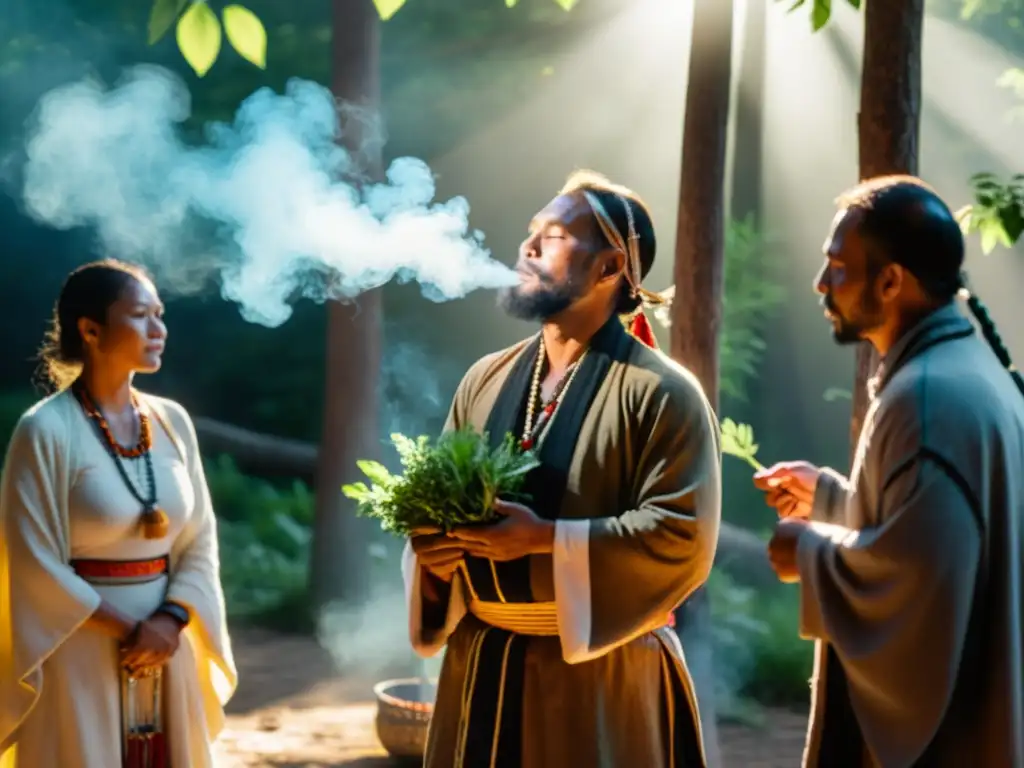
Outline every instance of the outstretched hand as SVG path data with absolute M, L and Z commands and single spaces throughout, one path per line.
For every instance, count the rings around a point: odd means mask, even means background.
M 531 509 L 521 504 L 497 500 L 493 508 L 503 519 L 499 522 L 485 526 L 461 526 L 454 529 L 449 535 L 458 541 L 467 554 L 496 561 L 508 561 L 534 554 L 549 554 L 553 549 L 555 524 L 551 521 L 542 519 Z

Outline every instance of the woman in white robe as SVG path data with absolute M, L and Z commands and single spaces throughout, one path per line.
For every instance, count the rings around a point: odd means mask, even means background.
M 122 667 L 138 673 L 162 669 L 162 720 L 172 768 L 212 768 L 212 744 L 223 724 L 223 707 L 237 685 L 220 583 L 216 525 L 192 422 L 181 405 L 132 390 L 132 375 L 157 371 L 166 337 L 162 304 L 144 272 L 117 261 L 88 264 L 70 275 L 62 290 L 45 361 L 58 392 L 33 406 L 19 421 L 8 447 L 0 490 L 0 768 L 118 768 L 123 764 L 121 683 Z

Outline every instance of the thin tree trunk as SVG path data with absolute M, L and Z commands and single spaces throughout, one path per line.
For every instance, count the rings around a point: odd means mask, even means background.
M 717 411 L 719 386 L 719 351 L 724 263 L 725 175 L 731 79 L 733 0 L 695 0 L 684 125 L 682 163 L 674 272 L 675 295 L 672 306 L 671 355 L 696 375 Z M 706 591 L 702 587 L 678 611 L 681 640 L 687 652 L 705 727 L 709 764 L 716 767 L 720 762 L 716 723 L 715 683 L 710 605 Z
M 738 78 L 738 99 L 735 106 L 735 139 L 733 161 L 731 219 L 743 220 L 749 217 L 756 223 L 760 221 L 762 202 L 763 152 L 767 8 L 766 0 L 746 0 L 740 67 Z
M 724 263 L 724 207 L 726 152 L 730 94 L 733 0 L 696 0 L 695 5 L 684 123 L 682 161 L 674 270 L 675 297 L 672 303 L 671 356 L 696 374 L 713 405 L 717 410 L 719 383 L 719 351 Z
M 382 340 L 382 307 L 380 291 L 370 291 L 351 303 L 330 302 L 327 311 L 326 373 L 323 429 L 317 467 L 316 511 L 311 562 L 311 592 L 315 605 L 321 607 L 334 602 L 358 605 L 369 593 L 369 536 L 372 524 L 355 516 L 353 503 L 339 492 L 343 484 L 357 479 L 356 460 L 378 454 L 378 387 Z M 372 0 L 332 0 L 332 91 L 342 103 L 342 143 L 355 156 L 357 170 L 370 179 L 379 176 L 381 164 L 379 134 L 373 121 L 379 99 L 379 21 Z
M 924 0 L 886 0 L 866 3 L 860 111 L 858 118 L 860 175 L 862 179 L 894 173 L 917 174 L 920 125 Z M 866 383 L 878 364 L 877 356 L 870 344 L 862 343 L 857 352 L 851 424 L 851 444 L 856 447 L 868 404 Z

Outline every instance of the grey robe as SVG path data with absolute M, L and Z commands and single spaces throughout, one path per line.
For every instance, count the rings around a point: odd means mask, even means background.
M 816 491 L 812 529 L 800 537 L 798 558 L 801 578 L 800 634 L 817 640 L 812 716 L 804 765 L 830 768 L 851 766 L 981 768 L 1024 767 L 1024 564 L 1024 398 L 983 339 L 953 304 L 928 316 L 891 350 L 872 383 L 872 398 L 849 481 L 830 470 L 823 475 Z
M 703 768 L 705 762 L 697 705 L 681 647 L 673 631 L 665 626 L 669 613 L 706 580 L 715 554 L 720 516 L 720 452 L 716 420 L 696 380 L 664 356 L 639 344 L 614 317 L 596 336 L 540 447 L 541 466 L 526 479 L 533 510 L 556 523 L 555 553 L 500 563 L 470 557 L 454 581 L 448 605 L 434 618 L 419 588 L 420 572 L 408 546 L 404 566 L 409 599 L 411 641 L 419 653 L 431 656 L 447 643 L 425 762 L 427 768 L 568 768 Z M 536 337 L 478 361 L 457 388 L 448 427 L 474 426 L 499 441 L 507 432 L 521 434 L 525 401 L 540 340 Z M 557 616 L 557 631 L 547 636 L 509 632 L 482 621 L 474 612 L 473 596 L 486 603 L 547 604 Z

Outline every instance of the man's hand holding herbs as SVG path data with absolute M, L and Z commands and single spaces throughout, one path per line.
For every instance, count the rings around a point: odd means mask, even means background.
M 481 526 L 458 526 L 449 535 L 457 540 L 468 554 L 496 561 L 508 561 L 535 554 L 550 554 L 554 549 L 555 522 L 541 518 L 529 508 L 521 504 L 496 500 L 494 509 L 501 519 L 493 524 Z
M 439 528 L 420 527 L 413 529 L 410 538 L 410 543 L 419 564 L 422 576 L 421 585 L 424 597 L 429 601 L 441 604 L 447 600 L 452 579 L 465 555 L 465 550 L 459 542 L 447 535 Z

